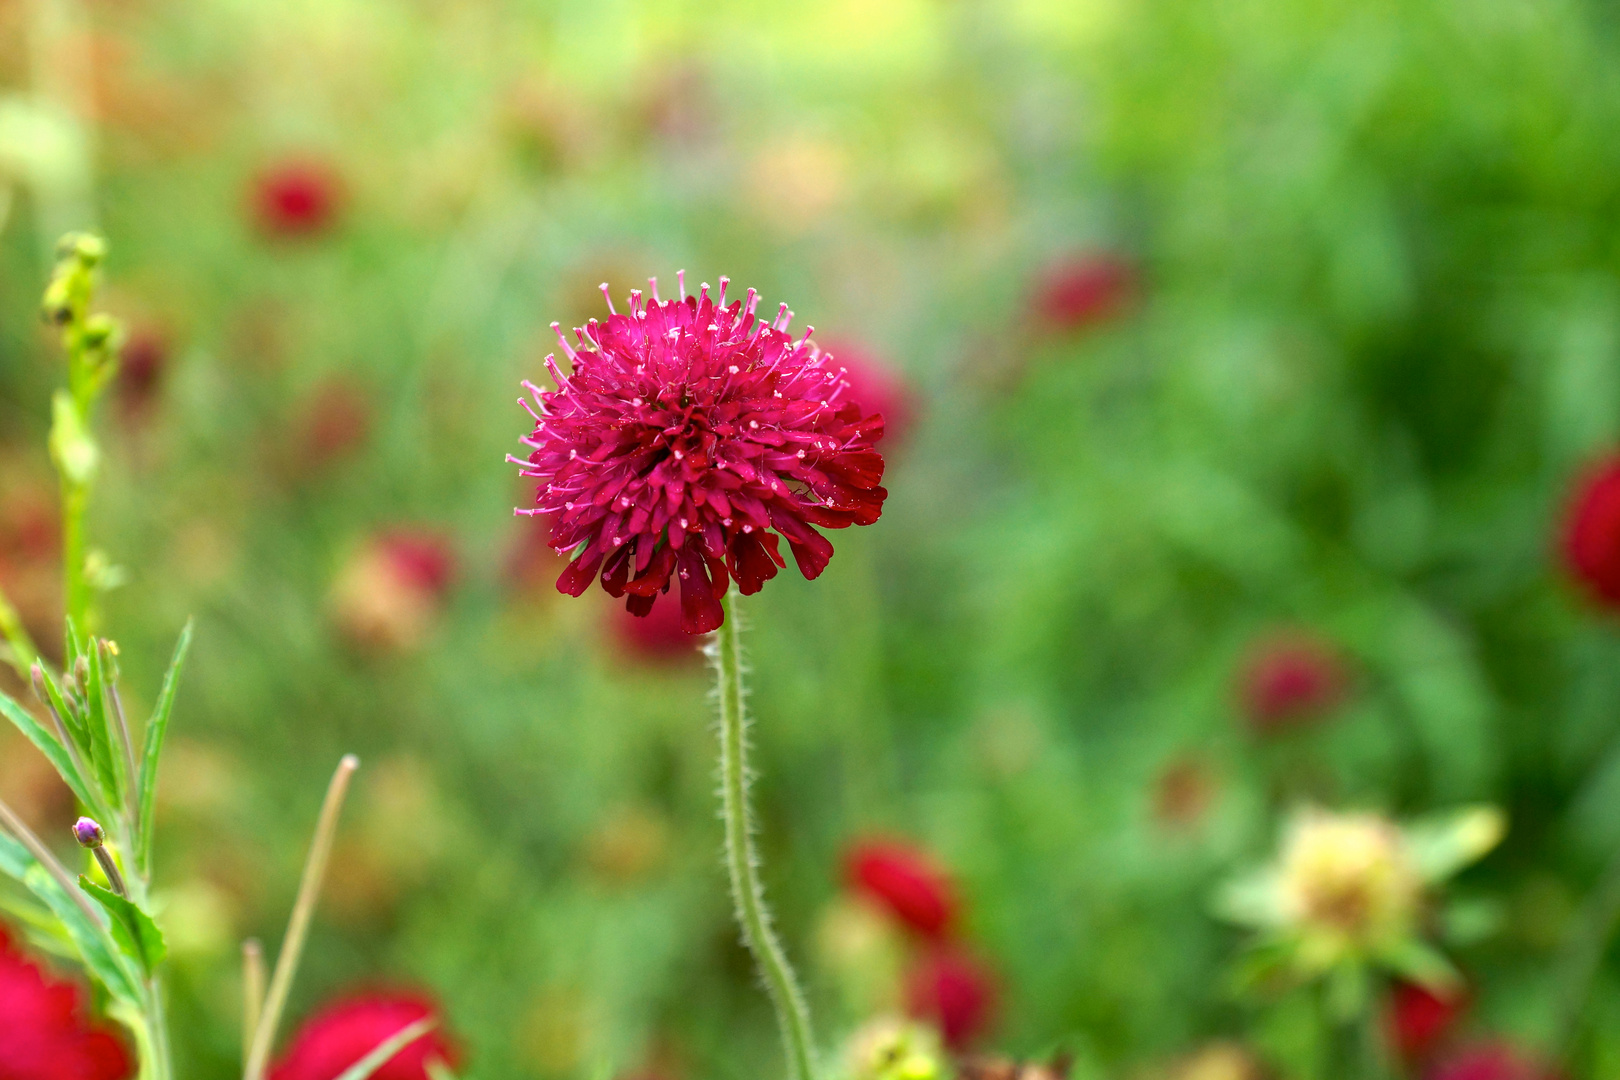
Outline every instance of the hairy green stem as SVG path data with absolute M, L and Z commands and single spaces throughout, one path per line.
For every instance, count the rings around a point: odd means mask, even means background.
M 740 642 L 740 616 L 734 591 L 723 597 L 725 615 L 710 653 L 717 672 L 720 720 L 721 774 L 726 861 L 737 916 L 745 942 L 756 961 L 777 1015 L 789 1066 L 790 1080 L 815 1080 L 813 1046 L 808 1009 L 784 950 L 773 932 L 759 874 L 760 859 L 754 845 L 752 819 L 747 799 L 750 776 L 747 764 L 747 723 Z

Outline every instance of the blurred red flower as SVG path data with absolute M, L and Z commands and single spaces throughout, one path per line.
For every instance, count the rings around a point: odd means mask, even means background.
M 270 1080 L 334 1080 L 377 1046 L 412 1023 L 440 1013 L 436 1003 L 422 994 L 394 991 L 370 991 L 329 1003 L 303 1024 L 270 1072 Z M 410 1043 L 373 1074 L 374 1080 L 429 1080 L 428 1063 L 437 1060 L 454 1069 L 460 1055 L 441 1025 Z
M 155 401 L 167 368 L 170 350 L 167 336 L 155 326 L 142 326 L 132 331 L 122 348 L 117 377 L 120 403 L 126 414 L 134 416 L 145 412 Z
M 1266 637 L 1253 644 L 1239 671 L 1237 691 L 1245 716 L 1255 730 L 1266 734 L 1320 719 L 1343 701 L 1350 679 L 1340 652 L 1329 642 L 1305 631 L 1291 631 Z
M 1125 308 L 1135 291 L 1136 275 L 1133 267 L 1119 256 L 1108 252 L 1089 252 L 1070 256 L 1044 268 L 1037 281 L 1032 301 L 1034 314 L 1051 329 L 1077 330 L 1103 322 L 1117 315 Z
M 318 467 L 345 457 L 365 442 L 371 426 L 372 408 L 370 398 L 361 387 L 344 378 L 332 378 L 319 385 L 310 397 L 304 422 L 304 457 L 310 466 Z
M 928 951 L 909 971 L 905 983 L 907 1010 L 915 1017 L 936 1023 L 947 1046 L 958 1051 L 968 1047 L 989 1028 L 995 1012 L 996 992 L 993 979 L 986 967 L 971 955 L 955 947 L 946 946 Z
M 956 918 L 958 904 L 950 878 L 922 851 L 900 842 L 868 841 L 857 845 L 845 856 L 848 881 L 854 889 L 878 901 L 902 923 L 925 937 L 938 940 L 946 936 Z
M 865 347 L 845 339 L 833 339 L 822 347 L 832 367 L 845 369 L 845 375 L 851 385 L 850 396 L 866 413 L 877 412 L 885 422 L 881 439 L 891 449 L 905 438 L 916 411 L 916 396 L 903 377 L 877 358 Z
M 1620 607 L 1620 457 L 1610 457 L 1590 471 L 1582 480 L 1568 508 L 1564 534 L 1564 554 L 1571 572 L 1599 602 L 1611 607 Z
M 659 662 L 694 661 L 700 657 L 701 635 L 688 634 L 683 630 L 680 609 L 676 604 L 656 605 L 646 617 L 639 618 L 616 605 L 609 616 L 612 635 L 630 656 L 646 661 Z
M 4 930 L 0 928 L 0 1080 L 123 1080 L 133 1074 L 133 1062 L 123 1043 L 110 1029 L 97 1025 L 85 1015 L 83 994 L 77 985 L 51 980 L 40 968 L 18 952 Z
M 334 583 L 332 601 L 334 618 L 345 635 L 357 645 L 401 652 L 416 647 L 426 637 L 447 593 L 454 571 L 454 556 L 446 537 L 423 530 L 396 530 L 371 537 L 345 565 Z
M 1391 1043 L 1402 1057 L 1409 1061 L 1419 1061 L 1429 1057 L 1463 1011 L 1466 1002 L 1460 992 L 1448 997 L 1441 997 L 1418 985 L 1402 982 L 1395 985 L 1388 1004 L 1386 1023 Z
M 322 232 L 333 223 L 341 198 L 341 185 L 334 171 L 325 162 L 289 160 L 268 167 L 257 176 L 254 183 L 254 207 L 260 227 L 269 234 L 283 236 L 307 236 Z
M 1473 1044 L 1447 1059 L 1427 1074 L 1428 1080 L 1554 1080 L 1557 1074 L 1505 1041 L 1496 1040 Z

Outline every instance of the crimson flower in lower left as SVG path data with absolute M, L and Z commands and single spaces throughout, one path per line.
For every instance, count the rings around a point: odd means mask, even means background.
M 133 1074 L 132 1061 L 124 1043 L 110 1030 L 92 1021 L 86 1014 L 84 995 L 75 984 L 56 981 L 14 947 L 4 930 L 0 928 L 0 1077 L 4 1080 L 123 1080 Z

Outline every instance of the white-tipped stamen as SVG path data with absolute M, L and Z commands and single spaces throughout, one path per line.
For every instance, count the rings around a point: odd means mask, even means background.
M 572 345 L 563 334 L 561 328 L 560 323 L 554 321 L 549 325 L 556 335 L 562 349 L 572 363 L 577 357 L 577 353 Z
M 677 272 L 677 277 L 679 292 L 679 298 L 683 303 L 686 298 L 686 291 L 684 283 L 684 269 Z
M 610 287 L 607 282 L 603 282 L 599 285 L 599 289 L 602 293 L 606 302 L 611 315 L 617 314 L 613 304 L 610 292 Z

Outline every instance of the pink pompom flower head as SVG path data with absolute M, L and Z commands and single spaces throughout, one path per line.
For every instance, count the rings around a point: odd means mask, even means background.
M 722 599 L 734 578 L 743 595 L 754 594 L 785 565 L 777 540 L 785 538 L 805 579 L 818 577 L 834 550 L 818 529 L 875 523 L 887 493 L 881 485 L 884 462 L 874 445 L 883 433 L 883 418 L 850 398 L 851 382 L 833 358 L 810 342 L 811 327 L 795 340 L 788 330 L 793 315 L 784 303 L 769 323 L 756 317 L 757 291 L 726 305 L 726 277 L 713 298 L 706 283 L 697 296 L 686 296 L 683 271 L 679 300 L 660 300 L 654 278 L 648 296 L 632 289 L 627 313 L 616 312 L 605 283 L 610 318 L 575 330 L 578 350 L 553 326 L 573 370 L 565 375 L 551 355 L 545 360 L 558 389 L 549 391 L 525 382 L 535 402 L 522 401 L 534 420 L 528 460 L 507 457 L 538 483 L 537 505 L 516 512 L 551 516 L 550 545 L 572 559 L 557 581 L 558 590 L 578 597 L 596 579 L 633 614 L 645 617 L 678 577 L 683 632 L 711 632 L 723 622 Z

